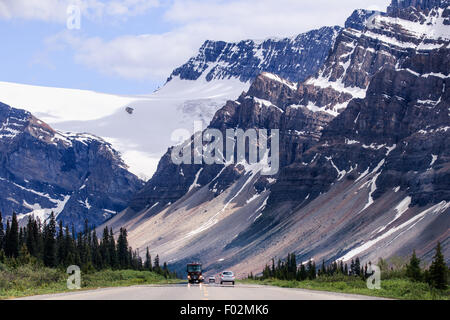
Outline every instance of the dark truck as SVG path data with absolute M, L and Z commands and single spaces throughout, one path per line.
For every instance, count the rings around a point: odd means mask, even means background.
M 187 265 L 188 282 L 191 283 L 200 283 L 204 281 L 202 273 L 202 264 L 198 263 L 191 263 Z

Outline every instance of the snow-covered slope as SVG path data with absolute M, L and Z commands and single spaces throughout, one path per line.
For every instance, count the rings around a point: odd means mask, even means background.
M 66 224 L 73 225 L 78 229 L 83 226 L 83 222 L 88 216 L 90 223 L 99 224 L 126 207 L 130 199 L 142 186 L 142 182 L 135 176 L 128 172 L 119 154 L 104 139 L 88 134 L 64 134 L 51 128 L 50 126 L 27 111 L 19 109 L 0 103 L 0 212 L 8 218 L 14 211 L 20 220 L 32 215 L 40 218 L 42 222 L 53 212 L 59 220 Z
M 168 147 L 174 143 L 171 139 L 171 133 L 177 129 L 186 129 L 192 132 L 194 120 L 201 120 L 205 127 L 212 118 L 215 112 L 229 99 L 239 96 L 250 85 L 236 79 L 220 80 L 209 82 L 200 79 L 193 81 L 176 79 L 172 81 L 154 93 L 142 96 L 123 96 L 104 94 L 90 91 L 55 88 L 0 82 L 0 101 L 17 108 L 25 109 L 52 126 L 54 128 L 63 132 L 88 132 L 102 137 L 113 145 L 120 152 L 130 171 L 144 179 L 150 178 L 156 169 L 157 163 Z M 127 112 L 127 107 L 134 109 L 131 113 Z
M 174 71 L 165 85 L 159 90 L 149 95 L 125 96 L 98 93 L 90 91 L 43 87 L 0 82 L 0 101 L 13 107 L 27 110 L 56 129 L 65 132 L 87 132 L 101 137 L 112 144 L 121 154 L 130 171 L 145 180 L 149 179 L 156 170 L 159 159 L 175 141 L 171 140 L 172 133 L 178 129 L 186 129 L 192 133 L 194 121 L 202 121 L 205 128 L 216 113 L 228 100 L 233 100 L 249 88 L 251 82 L 263 71 L 268 71 L 296 82 L 305 79 L 316 72 L 323 64 L 341 29 L 340 27 L 325 27 L 290 38 L 280 39 L 268 39 L 262 42 L 248 40 L 237 43 L 229 43 L 218 41 L 206 41 L 197 54 L 185 64 Z
M 397 11 L 394 2 L 388 12 L 368 21 L 366 28 L 358 28 L 352 23 L 338 35 L 333 49 L 322 68 L 312 77 L 295 85 L 277 76 L 265 72 L 255 79 L 246 93 L 217 112 L 209 127 L 223 131 L 232 128 L 253 128 L 280 129 L 280 172 L 273 177 L 260 177 L 253 168 L 240 164 L 208 165 L 175 165 L 170 159 L 170 151 L 163 157 L 153 178 L 135 195 L 128 208 L 107 222 L 115 231 L 126 225 L 131 244 L 145 252 L 146 246 L 161 254 L 181 271 L 189 260 L 201 260 L 208 273 L 230 268 L 238 271 L 240 276 L 259 271 L 273 258 L 283 257 L 294 251 L 298 261 L 349 259 L 359 256 L 364 261 L 377 261 L 378 257 L 407 256 L 414 249 L 423 260 L 430 261 L 437 241 L 441 241 L 446 256 L 450 249 L 448 236 L 450 187 L 449 168 L 449 76 L 450 8 L 441 9 L 449 0 L 433 1 L 440 5 L 431 5 L 429 0 L 411 0 L 415 4 Z M 370 15 L 358 10 L 352 17 L 353 21 L 361 21 Z
M 233 43 L 221 41 L 206 41 L 199 50 L 198 54 L 190 59 L 187 63 L 174 70 L 168 80 L 181 79 L 195 80 L 204 77 L 208 81 L 223 79 L 237 78 L 244 82 L 250 81 L 256 78 L 262 71 L 276 74 L 292 82 L 303 81 L 310 75 L 318 71 L 325 61 L 336 39 L 342 28 L 334 25 L 334 27 L 324 27 L 301 34 L 291 38 L 269 38 L 262 41 L 248 40 Z M 361 25 L 360 21 L 355 21 L 354 25 Z

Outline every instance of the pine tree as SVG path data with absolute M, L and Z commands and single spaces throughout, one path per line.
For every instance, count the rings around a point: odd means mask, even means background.
M 26 242 L 27 249 L 31 256 L 36 256 L 36 239 L 34 238 L 35 234 L 33 226 L 34 220 L 31 216 L 28 218 L 26 229 L 27 229 Z
M 158 273 L 162 272 L 161 271 L 159 258 L 159 254 L 158 256 L 157 254 L 154 260 L 154 263 L 153 270 Z
M 163 274 L 165 278 L 169 278 L 169 272 L 168 267 L 166 262 L 164 262 L 163 267 Z
M 108 229 L 106 226 L 103 231 L 103 234 L 102 239 L 100 243 L 100 252 L 102 259 L 104 268 L 112 267 L 111 264 L 111 260 L 109 247 L 110 243 Z
M 11 224 L 8 231 L 8 223 L 7 226 L 6 249 L 5 252 L 8 257 L 18 257 L 19 253 L 19 228 L 16 213 L 13 213 Z
M 361 271 L 360 260 L 358 256 L 355 261 L 354 268 L 354 274 L 359 276 L 361 273 Z
M 44 246 L 43 261 L 45 266 L 50 267 L 54 267 L 57 265 L 56 256 L 56 242 L 55 238 L 56 232 L 56 223 L 53 211 L 50 216 L 48 224 L 45 224 L 44 229 Z
M 422 280 L 422 276 L 420 266 L 420 260 L 421 259 L 417 258 L 415 250 L 414 250 L 409 263 L 407 266 L 406 271 L 406 275 L 414 281 L 420 281 Z
M 293 254 L 288 254 L 287 271 L 287 280 L 293 280 L 296 278 L 296 274 L 297 266 L 295 253 L 291 253 Z
M 20 250 L 25 241 L 24 240 L 24 233 L 25 235 L 23 228 L 21 227 L 19 227 L 19 239 L 18 243 L 19 251 L 20 254 Z
M 56 243 L 57 251 L 57 265 L 64 265 L 64 261 L 66 256 L 66 244 L 64 236 L 64 230 L 62 221 L 59 222 L 59 227 L 57 239 Z
M 64 238 L 65 243 L 66 255 L 64 258 L 64 265 L 67 266 L 73 265 L 75 263 L 76 259 L 75 245 L 74 240 L 69 231 L 69 227 L 67 226 L 66 225 L 65 232 L 65 240 Z
M 300 267 L 300 273 L 299 271 L 300 276 L 300 280 L 302 281 L 307 279 L 308 278 L 308 274 L 304 264 L 302 263 Z
M 275 269 L 275 261 L 273 257 L 272 259 L 272 266 L 270 272 L 270 277 L 275 277 L 275 272 L 276 274 Z
M 0 249 L 1 251 L 4 247 L 3 244 L 5 235 L 4 231 L 4 227 L 3 223 L 2 214 L 0 210 Z
M 145 270 L 152 271 L 153 267 L 152 269 L 152 262 L 151 257 L 148 246 L 146 249 L 146 258 L 144 266 Z
M 103 267 L 103 263 L 102 256 L 100 251 L 100 247 L 99 245 L 97 236 L 94 228 L 93 232 L 92 233 L 92 259 L 93 264 L 97 270 L 101 270 Z
M 325 261 L 323 258 L 322 265 L 320 271 L 320 276 L 325 276 L 327 272 L 325 265 Z
M 109 245 L 110 267 L 114 269 L 118 267 L 118 262 L 117 251 L 114 237 L 113 233 L 112 228 L 110 228 Z
M 10 219 L 7 219 L 6 224 L 5 234 L 4 239 L 4 251 L 6 256 L 9 257 L 10 257 L 9 250 L 9 246 L 8 242 L 10 231 Z
M 448 270 L 445 262 L 444 257 L 441 251 L 441 245 L 439 241 L 436 248 L 436 252 L 429 270 L 429 281 L 432 286 L 438 289 L 445 290 L 447 287 L 447 274 Z
M 311 259 L 310 261 L 309 259 L 307 267 L 308 278 L 311 280 L 315 279 L 316 277 L 315 263 L 314 265 Z
M 269 279 L 270 277 L 270 269 L 268 265 L 267 264 L 263 270 L 263 273 L 262 278 L 265 279 Z
M 128 250 L 127 233 L 126 229 L 122 228 L 120 228 L 120 232 L 117 244 L 117 252 L 119 264 L 122 269 L 126 269 L 129 265 L 129 263 L 130 259 Z

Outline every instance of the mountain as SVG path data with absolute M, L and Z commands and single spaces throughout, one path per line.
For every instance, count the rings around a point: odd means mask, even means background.
M 184 80 L 196 80 L 203 76 L 208 81 L 236 78 L 243 82 L 253 81 L 262 71 L 272 73 L 294 82 L 302 81 L 315 72 L 322 66 L 341 28 L 336 26 L 326 27 L 304 33 L 292 38 L 276 39 L 268 39 L 261 41 L 247 40 L 234 43 L 229 43 L 222 41 L 206 41 L 201 47 L 197 56 L 193 57 L 185 64 L 174 70 L 168 80 L 169 82 L 177 78 Z
M 59 131 L 68 132 L 88 132 L 102 138 L 111 143 L 114 148 L 120 152 L 130 171 L 144 180 L 148 180 L 156 170 L 157 163 L 162 154 L 166 151 L 168 146 L 174 143 L 171 139 L 171 135 L 174 130 L 182 128 L 192 131 L 192 121 L 201 121 L 207 125 L 216 110 L 230 97 L 235 97 L 248 88 L 248 84 L 232 79 L 220 81 L 207 82 L 200 79 L 197 81 L 173 81 L 150 95 L 134 96 L 120 96 L 83 90 L 43 87 L 0 82 L 0 101 L 17 108 L 26 109 Z
M 355 22 L 374 17 L 370 12 L 356 11 L 339 34 L 324 64 L 316 74 L 296 84 L 277 75 L 266 73 L 257 76 L 247 91 L 217 111 L 208 128 L 223 130 L 231 128 L 263 128 L 280 130 L 280 173 L 274 176 L 260 175 L 264 165 L 233 164 L 217 165 L 175 165 L 170 158 L 171 149 L 162 157 L 155 174 L 132 200 L 129 207 L 107 223 L 115 228 L 127 226 L 131 245 L 141 248 L 149 247 L 181 270 L 186 262 L 193 259 L 203 261 L 206 270 L 216 271 L 231 267 L 241 276 L 260 270 L 273 258 L 284 257 L 289 252 L 295 252 L 299 262 L 310 259 L 332 261 L 339 259 L 347 261 L 358 255 L 363 261 L 374 261 L 378 258 L 410 254 L 413 249 L 428 262 L 437 241 L 442 241 L 446 257 L 450 256 L 448 228 L 450 207 L 449 162 L 449 82 L 450 66 L 449 1 L 393 1 L 386 12 L 371 19 L 363 29 Z
M 63 133 L 54 129 L 28 112 L 0 103 L 0 190 L 2 190 L 0 200 L 0 211 L 8 217 L 15 211 L 20 219 L 33 215 L 44 221 L 52 212 L 65 224 L 73 224 L 79 230 L 84 224 L 84 220 L 88 219 L 90 224 L 100 224 L 125 208 L 134 193 L 142 187 L 142 181 L 128 171 L 118 152 L 102 139 L 89 134 Z
M 14 107 L 28 110 L 59 131 L 87 132 L 103 138 L 120 152 L 130 171 L 144 180 L 148 180 L 156 170 L 159 159 L 174 142 L 170 139 L 174 130 L 183 129 L 193 132 L 193 121 L 200 121 L 207 126 L 217 110 L 223 106 L 227 100 L 234 99 L 249 88 L 251 81 L 263 71 L 269 71 L 296 81 L 306 78 L 317 71 L 326 58 L 340 29 L 339 27 L 327 27 L 308 32 L 293 38 L 279 39 L 270 39 L 260 42 L 249 40 L 233 43 L 207 41 L 199 50 L 198 54 L 173 72 L 166 84 L 152 94 L 135 96 L 120 96 L 81 90 L 42 87 L 0 82 L 0 100 Z
M 215 114 L 229 99 L 233 99 L 249 89 L 251 82 L 263 71 L 267 70 L 296 81 L 306 78 L 317 71 L 324 62 L 341 28 L 337 27 L 325 27 L 290 38 L 280 39 L 269 39 L 260 42 L 249 40 L 233 43 L 208 41 L 200 48 L 199 53 L 183 66 L 176 69 L 163 87 L 149 95 L 131 96 L 121 96 L 74 89 L 55 88 L 0 82 L 0 100 L 16 108 L 25 109 L 35 116 L 23 111 L 20 117 L 27 124 L 33 118 L 42 123 L 50 139 L 59 139 L 66 143 L 46 144 L 42 142 L 39 135 L 26 135 L 28 126 L 21 127 L 19 136 L 12 145 L 8 135 L 1 136 L 0 143 L 5 146 L 3 160 L 0 165 L 1 181 L 5 191 L 0 199 L 0 210 L 8 215 L 15 211 L 23 217 L 29 214 L 39 215 L 44 220 L 52 210 L 66 223 L 73 223 L 79 228 L 87 217 L 91 223 L 98 225 L 126 207 L 132 199 L 134 207 L 139 202 L 141 183 L 134 175 L 146 181 L 156 172 L 159 159 L 174 142 L 171 137 L 176 130 L 185 129 L 192 133 L 194 121 L 199 121 L 206 127 Z M 2 105 L 5 113 L 5 129 L 10 123 L 9 112 L 16 109 Z M 49 155 L 42 169 L 38 164 L 43 155 Z M 21 141 L 26 138 L 34 140 L 24 146 Z M 91 134 L 77 134 L 64 132 L 88 132 Z M 24 155 L 34 160 L 28 163 Z

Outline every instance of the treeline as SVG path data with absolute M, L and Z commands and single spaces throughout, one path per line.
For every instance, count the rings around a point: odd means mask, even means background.
M 153 261 L 148 248 L 144 262 L 139 254 L 128 245 L 126 228 L 121 228 L 116 242 L 112 229 L 105 228 L 101 239 L 98 238 L 94 227 L 89 227 L 87 219 L 85 223 L 84 231 L 76 233 L 73 226 L 70 230 L 68 226 L 64 227 L 61 221 L 57 224 L 53 212 L 44 223 L 30 216 L 25 227 L 19 227 L 18 219 L 16 214 L 6 221 L 6 228 L 0 212 L 0 262 L 15 265 L 20 265 L 32 263 L 38 263 L 51 268 L 65 268 L 71 265 L 78 265 L 83 272 L 91 272 L 106 269 L 121 270 L 125 269 L 153 271 L 168 278 L 176 278 L 176 274 L 169 271 L 166 262 L 161 267 L 158 254 Z
M 305 280 L 313 280 L 318 278 L 338 276 L 360 277 L 363 281 L 374 273 L 369 271 L 371 262 L 362 266 L 359 257 L 351 261 L 350 266 L 342 261 L 335 261 L 327 265 L 324 260 L 319 268 L 317 268 L 315 262 L 310 260 L 305 264 L 297 265 L 296 257 L 294 253 L 288 255 L 284 261 L 278 260 L 276 264 L 273 258 L 270 266 L 266 265 L 260 276 L 254 276 L 252 272 L 247 278 L 258 280 L 272 279 L 304 281 Z M 404 266 L 400 274 L 414 281 L 426 282 L 431 286 L 437 289 L 445 290 L 448 285 L 448 276 L 449 270 L 445 262 L 440 243 L 438 243 L 432 263 L 428 269 L 420 268 L 421 261 L 417 257 L 415 251 L 413 253 L 408 264 Z M 381 258 L 378 263 L 383 271 L 387 271 L 386 262 Z
M 321 276 L 331 276 L 339 274 L 353 276 L 360 276 L 365 279 L 369 276 L 368 271 L 368 264 L 361 266 L 359 257 L 351 261 L 350 268 L 342 261 L 332 263 L 327 266 L 323 260 L 321 267 L 317 268 L 315 261 L 310 260 L 305 264 L 302 263 L 298 268 L 296 258 L 294 253 L 288 255 L 285 261 L 278 260 L 277 265 L 273 259 L 270 267 L 268 264 L 264 269 L 260 278 L 264 279 L 273 278 L 283 280 L 295 280 L 299 281 L 308 280 L 313 280 Z M 252 273 L 249 277 L 253 277 Z

